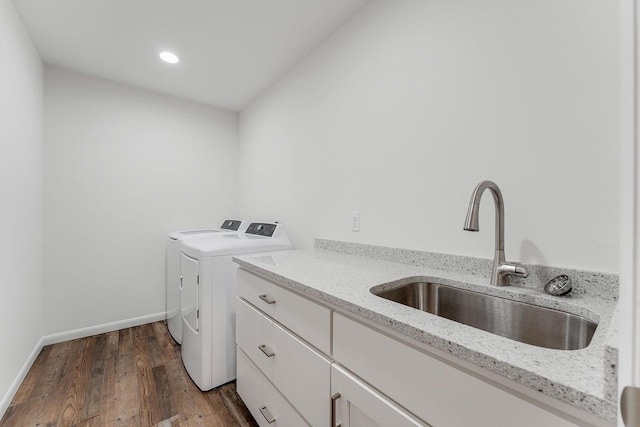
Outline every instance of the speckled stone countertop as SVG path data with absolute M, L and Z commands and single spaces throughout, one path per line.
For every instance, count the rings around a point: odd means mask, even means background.
M 302 293 L 388 328 L 565 403 L 606 420 L 616 420 L 616 403 L 609 392 L 615 382 L 616 368 L 610 358 L 605 356 L 605 349 L 611 350 L 610 327 L 617 301 L 617 276 L 574 270 L 568 271 L 574 283 L 574 291 L 567 297 L 553 297 L 544 293 L 540 281 L 545 275 L 558 273 L 559 269 L 535 267 L 530 281 L 506 287 L 489 286 L 487 276 L 491 260 L 454 256 L 317 239 L 314 251 L 295 250 L 268 254 L 233 257 L 242 267 Z M 434 279 L 444 284 L 556 309 L 583 316 L 599 324 L 589 347 L 584 349 L 569 351 L 547 349 L 518 342 L 377 297 L 370 292 L 373 287 L 379 290 L 396 287 L 406 283 Z

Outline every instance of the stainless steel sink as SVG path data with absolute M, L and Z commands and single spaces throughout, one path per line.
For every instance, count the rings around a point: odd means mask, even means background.
M 580 316 L 556 310 L 519 302 L 435 283 L 418 282 L 409 284 L 390 290 L 377 292 L 371 291 L 377 296 L 501 336 L 517 341 L 545 348 L 565 350 L 577 350 L 589 346 L 598 324 Z

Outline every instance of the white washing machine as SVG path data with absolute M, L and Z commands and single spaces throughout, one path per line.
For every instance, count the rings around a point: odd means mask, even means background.
M 235 313 L 236 281 L 236 273 L 238 266 L 232 259 L 233 255 L 267 252 L 291 249 L 291 244 L 286 232 L 281 224 L 273 223 L 251 223 L 244 233 L 186 240 L 182 246 L 181 269 L 183 278 L 182 301 L 182 316 L 183 340 L 181 352 L 184 365 L 192 380 L 201 390 L 206 391 L 236 379 Z
M 182 243 L 186 240 L 206 236 L 225 234 L 236 234 L 240 232 L 244 232 L 248 226 L 248 222 L 241 220 L 225 220 L 219 229 L 188 230 L 169 233 L 168 236 L 166 256 L 166 301 L 167 323 L 171 335 L 180 345 L 182 342 L 182 321 L 180 313 L 181 289 L 180 260 Z

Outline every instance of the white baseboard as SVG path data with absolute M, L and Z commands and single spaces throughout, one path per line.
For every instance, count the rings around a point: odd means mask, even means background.
M 34 348 L 13 382 L 0 402 L 0 418 L 3 417 L 11 402 L 31 367 L 35 361 L 41 350 L 44 346 L 42 336 L 36 344 Z
M 40 352 L 44 346 L 75 339 L 87 337 L 113 331 L 162 320 L 166 319 L 166 311 L 158 313 L 94 326 L 43 336 L 39 340 L 8 390 L 0 402 L 0 419 L 4 415 L 21 384 Z
M 42 338 L 44 346 L 75 339 L 87 337 L 113 331 L 141 325 L 166 319 L 166 312 L 162 312 L 158 313 L 104 324 L 103 324 L 47 335 Z

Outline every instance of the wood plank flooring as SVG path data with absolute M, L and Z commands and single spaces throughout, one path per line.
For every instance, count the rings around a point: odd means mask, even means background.
M 163 321 L 44 347 L 31 368 L 0 423 L 0 427 L 19 426 L 67 427 L 74 426 L 137 426 L 177 427 L 196 426 L 227 427 L 253 427 L 257 424 L 235 391 L 235 381 L 205 393 L 201 392 L 190 379 L 182 364 L 179 348 L 171 338 Z

